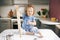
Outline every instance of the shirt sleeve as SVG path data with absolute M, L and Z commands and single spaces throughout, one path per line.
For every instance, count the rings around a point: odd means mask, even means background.
M 35 21 L 36 19 L 37 18 L 33 17 L 32 20 Z
M 25 15 L 24 13 L 22 17 L 23 19 L 24 21 Z

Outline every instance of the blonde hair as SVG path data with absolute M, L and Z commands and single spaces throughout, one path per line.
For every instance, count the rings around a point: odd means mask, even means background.
M 34 6 L 30 4 L 28 4 L 25 9 L 25 13 L 27 13 L 27 9 L 32 7 L 33 9 L 33 16 L 34 14 Z

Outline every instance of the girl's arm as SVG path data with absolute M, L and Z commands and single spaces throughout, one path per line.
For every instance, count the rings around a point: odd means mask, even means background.
M 29 21 L 28 20 L 28 24 L 32 25 L 36 25 L 36 21 L 34 20 L 33 22 Z

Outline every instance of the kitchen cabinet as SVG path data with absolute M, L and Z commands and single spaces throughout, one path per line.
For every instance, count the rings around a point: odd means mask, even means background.
M 0 18 L 0 32 L 4 31 L 6 29 L 10 29 L 11 27 L 11 23 L 10 25 L 11 22 L 9 18 Z
M 13 1 L 11 0 L 0 0 L 0 6 L 7 5 L 12 5 L 13 3 Z
M 31 4 L 38 5 L 42 4 L 45 5 L 49 4 L 49 0 L 29 0 L 28 3 Z
M 24 4 L 28 4 L 28 0 L 0 0 L 0 6 L 8 5 L 12 5 L 19 4 L 17 5 Z
M 28 4 L 28 0 L 14 0 L 14 4 Z
M 16 5 L 17 4 L 19 5 L 22 4 L 20 5 L 25 4 L 33 4 L 37 5 L 44 4 L 45 5 L 49 4 L 49 0 L 0 0 L 0 6 L 4 5 L 2 6 L 7 5 Z

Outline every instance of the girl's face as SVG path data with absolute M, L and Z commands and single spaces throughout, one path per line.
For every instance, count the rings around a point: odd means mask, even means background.
M 33 15 L 33 11 L 34 11 L 32 7 L 28 7 L 30 8 L 27 8 L 27 14 L 28 16 L 32 16 Z

